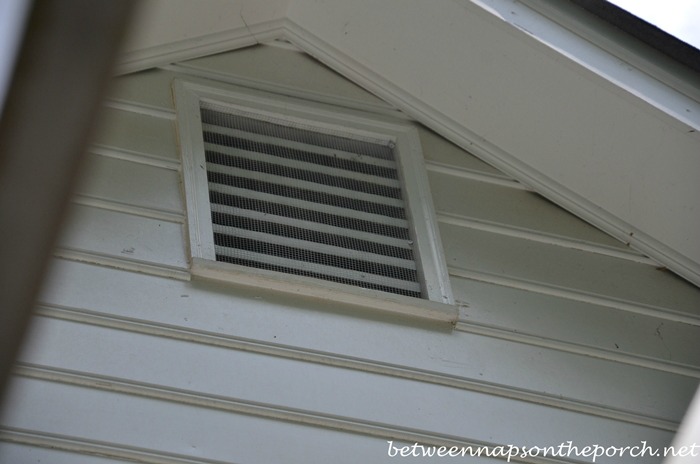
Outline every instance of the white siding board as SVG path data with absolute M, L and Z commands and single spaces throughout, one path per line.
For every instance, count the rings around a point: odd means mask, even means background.
M 174 121 L 167 119 L 109 107 L 104 107 L 102 113 L 98 131 L 93 141 L 96 146 L 109 148 L 149 158 L 160 159 L 168 161 L 179 161 L 179 153 L 176 141 Z
M 679 421 L 697 386 L 697 379 L 619 363 L 465 333 L 448 334 L 393 318 L 372 317 L 360 311 L 354 318 L 352 308 L 329 308 L 299 300 L 201 282 L 183 282 L 74 263 L 58 261 L 53 271 L 55 278 L 45 290 L 42 301 L 51 305 L 83 308 L 121 318 L 144 320 L 167 326 L 171 325 L 246 340 L 257 340 L 264 345 L 279 345 L 301 351 L 290 356 L 303 357 L 306 352 L 327 353 L 331 363 L 334 356 L 372 361 L 377 368 L 388 365 L 437 375 L 435 382 L 445 382 L 444 376 L 535 392 L 550 398 L 566 398 L 587 404 L 609 407 L 673 421 Z M 79 288 L 94 288 L 90 295 L 79 295 Z M 310 332 L 309 327 L 323 327 Z
M 43 320 L 34 333 L 49 343 L 34 345 L 21 361 L 101 376 L 112 376 L 138 384 L 163 385 L 195 395 L 229 399 L 269 407 L 343 419 L 359 424 L 370 423 L 405 430 L 490 443 L 518 443 L 529 446 L 546 443 L 557 444 L 571 439 L 571 431 L 575 429 L 577 442 L 609 444 L 646 440 L 664 445 L 670 441 L 671 433 L 638 426 L 622 426 L 619 422 L 458 389 L 335 367 L 148 336 L 54 320 Z M 536 414 L 543 424 L 540 428 L 526 427 Z M 230 365 L 235 369 L 221 369 Z M 502 422 L 506 414 L 510 420 Z M 313 386 L 307 382 L 314 378 Z
M 113 80 L 109 95 L 110 100 L 131 103 L 157 109 L 163 111 L 174 112 L 174 104 L 171 91 L 171 85 L 177 74 L 169 71 L 156 69 L 149 70 L 119 77 Z
M 41 448 L 29 445 L 4 442 L 0 441 L 0 461 L 8 463 L 39 463 L 62 464 L 122 464 L 128 461 L 109 458 L 92 454 L 81 454 L 48 448 Z
M 700 293 L 697 288 L 672 274 L 648 265 L 612 257 L 511 237 L 441 223 L 440 228 L 443 244 L 446 251 L 448 267 L 469 270 L 576 291 L 631 303 L 656 307 L 663 311 L 678 312 L 700 320 Z
M 85 169 L 90 175 L 83 177 L 76 189 L 76 193 L 84 196 L 118 203 L 125 205 L 179 214 L 184 214 L 184 206 L 180 189 L 180 174 L 175 171 L 104 156 L 90 154 L 87 158 Z
M 426 161 L 455 167 L 459 169 L 466 170 L 508 179 L 502 172 L 436 134 L 434 132 L 420 124 L 416 123 L 421 140 L 423 154 Z
M 62 248 L 141 262 L 184 269 L 188 267 L 188 259 L 185 254 L 183 232 L 181 224 L 138 216 L 87 206 L 74 204 L 57 245 Z
M 700 354 L 695 343 L 700 339 L 700 327 L 673 321 L 659 317 L 652 317 L 553 296 L 540 294 L 456 277 L 452 277 L 451 283 L 455 299 L 469 305 L 464 310 L 466 322 L 499 328 L 508 331 L 583 345 L 618 353 L 625 353 L 700 369 Z
M 474 219 L 488 223 L 585 242 L 621 250 L 629 251 L 624 244 L 584 222 L 578 218 L 549 202 L 534 192 L 509 188 L 484 182 L 459 178 L 448 174 L 427 171 L 437 214 L 444 213 L 468 219 Z M 458 197 L 462 201 L 455 201 Z
M 372 437 L 258 417 L 245 415 L 76 386 L 23 378 L 16 378 L 2 422 L 23 429 L 36 428 L 38 432 L 77 438 L 81 440 L 112 443 L 116 447 L 138 448 L 173 458 L 249 464 L 279 462 L 301 464 L 330 462 L 345 463 L 392 461 L 386 454 L 387 444 L 384 438 Z M 434 458 L 425 458 L 417 462 L 433 462 Z

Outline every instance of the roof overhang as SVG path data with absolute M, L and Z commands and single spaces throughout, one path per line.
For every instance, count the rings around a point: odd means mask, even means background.
M 465 0 L 432 2 L 397 0 L 366 2 L 295 0 L 219 0 L 200 7 L 197 2 L 152 0 L 147 3 L 120 65 L 123 73 L 228 50 L 283 37 L 339 73 L 401 109 L 440 134 L 527 185 L 554 202 L 651 257 L 695 284 L 700 286 L 700 219 L 694 206 L 700 196 L 700 86 L 696 75 L 676 67 L 661 54 L 648 54 L 640 45 L 592 17 L 575 17 L 581 13 L 553 6 L 551 0 Z

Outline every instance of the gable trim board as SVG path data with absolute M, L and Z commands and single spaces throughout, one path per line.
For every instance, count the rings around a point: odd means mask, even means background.
M 691 172 L 696 159 L 686 157 L 684 162 L 692 164 L 675 166 L 670 160 L 668 169 L 661 175 L 644 171 L 660 163 L 666 153 L 658 153 L 658 160 L 646 153 L 647 158 L 638 164 L 634 160 L 635 155 L 629 155 L 632 170 L 637 174 L 633 189 L 630 183 L 628 200 L 615 193 L 592 200 L 590 192 L 581 192 L 581 182 L 576 188 L 556 179 L 568 179 L 578 168 L 575 161 L 557 165 L 559 173 L 554 176 L 543 173 L 543 167 L 556 172 L 540 160 L 527 159 L 519 152 L 509 151 L 483 137 L 468 124 L 442 110 L 440 105 L 436 105 L 384 77 L 323 37 L 316 35 L 290 17 L 280 20 L 269 21 L 231 30 L 228 36 L 217 34 L 201 37 L 172 45 L 177 49 L 160 56 L 161 49 L 142 50 L 138 60 L 132 57 L 125 68 L 131 71 L 169 62 L 176 56 L 180 59 L 193 58 L 203 54 L 238 48 L 274 38 L 284 38 L 342 75 L 402 110 L 439 134 L 520 181 L 560 206 L 587 221 L 631 247 L 640 251 L 696 285 L 700 285 L 700 257 L 678 247 L 679 237 L 691 237 L 695 221 L 691 214 L 687 214 L 691 199 L 683 196 L 683 204 L 679 203 L 677 196 L 694 187 L 681 180 L 657 193 L 653 184 L 661 185 L 661 178 L 671 178 L 673 172 Z M 657 115 L 678 130 L 693 123 L 694 114 L 690 112 L 690 119 L 674 119 L 678 111 L 665 112 L 663 91 L 657 95 L 662 100 L 652 101 L 632 92 L 630 85 L 619 87 L 608 80 L 611 76 L 569 55 L 560 56 L 543 39 L 528 37 L 521 29 L 499 17 L 494 16 L 486 21 L 502 22 L 505 27 L 513 28 L 510 35 L 527 41 L 535 53 L 559 61 L 565 61 L 568 68 L 632 103 L 641 114 Z M 488 6 L 463 2 L 460 6 L 481 17 L 493 15 Z M 634 80 L 652 80 L 657 88 L 671 89 L 647 76 L 644 70 L 635 68 Z M 625 219 L 619 214 L 611 212 L 627 201 L 630 211 L 636 207 L 635 214 Z M 586 41 L 569 32 L 554 31 L 570 41 Z M 649 213 L 640 208 L 642 199 L 649 199 Z M 540 17 L 543 27 L 553 24 L 551 20 Z M 690 240 L 683 239 L 684 247 L 694 249 Z M 609 53 L 596 49 L 598 53 L 610 59 Z M 615 161 L 614 169 L 621 169 L 622 162 Z M 621 69 L 628 65 L 615 59 Z M 624 181 L 626 172 L 617 175 Z M 605 176 L 615 177 L 615 170 Z M 651 223 L 656 231 L 648 231 Z M 698 105 L 688 99 L 689 105 Z M 619 156 L 611 151 L 610 156 Z

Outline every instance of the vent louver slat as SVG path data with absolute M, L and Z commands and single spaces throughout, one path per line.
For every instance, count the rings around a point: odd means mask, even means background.
M 255 115 L 205 102 L 201 102 L 201 113 L 216 257 L 218 261 L 309 277 L 420 298 L 422 291 L 418 276 L 393 148 L 391 142 L 333 133 L 302 124 Z

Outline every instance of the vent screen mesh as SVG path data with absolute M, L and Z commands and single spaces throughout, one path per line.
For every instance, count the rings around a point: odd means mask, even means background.
M 242 112 L 202 101 L 201 111 L 208 182 L 217 261 L 305 276 L 415 297 L 422 295 L 392 146 L 386 142 L 326 132 L 310 126 Z

